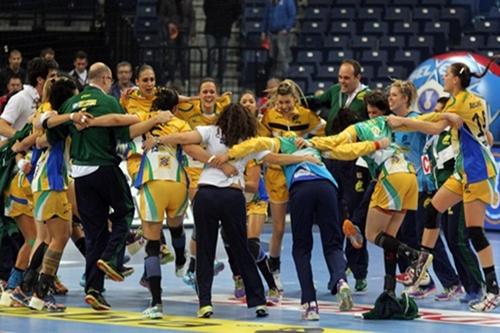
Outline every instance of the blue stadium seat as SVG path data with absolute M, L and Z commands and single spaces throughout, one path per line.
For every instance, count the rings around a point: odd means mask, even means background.
M 324 81 L 325 80 L 334 80 L 337 78 L 339 66 L 340 66 L 340 62 L 339 60 L 338 64 L 332 65 L 323 65 L 318 67 L 317 70 L 316 79 Z
M 159 21 L 157 17 L 153 18 L 142 18 L 138 16 L 137 15 L 134 21 L 134 30 L 137 34 L 148 33 L 157 33 L 159 30 Z
M 488 36 L 485 48 L 496 50 L 500 50 L 500 34 L 498 33 L 495 35 Z
M 460 33 L 463 27 L 469 22 L 470 18 L 469 12 L 463 8 L 457 7 L 448 7 L 441 9 L 440 20 L 448 22 L 455 28 L 451 30 L 454 30 Z
M 266 1 L 268 0 L 247 0 L 245 4 L 247 6 L 254 6 L 265 7 Z
M 469 50 L 471 51 L 486 47 L 485 41 L 485 37 L 480 35 L 467 35 L 467 34 L 462 36 L 458 49 Z
M 310 94 L 314 93 L 319 90 L 324 90 L 328 89 L 331 85 L 335 84 L 333 80 L 325 80 L 315 79 L 309 78 L 308 83 L 308 93 Z
M 407 6 L 412 8 L 412 9 L 418 5 L 420 0 L 395 0 L 393 1 L 394 5 L 401 6 Z
M 296 64 L 292 64 L 289 69 L 288 71 L 288 75 L 287 76 L 291 78 L 301 78 L 306 79 L 314 74 L 315 70 L 315 66 L 313 65 Z
M 156 4 L 138 4 L 136 10 L 136 14 L 137 16 L 146 17 L 156 17 L 157 15 L 156 8 Z M 82 3 L 85 1 L 78 1 L 78 3 Z
M 439 14 L 439 9 L 432 7 L 416 7 L 412 9 L 413 16 L 413 20 L 418 21 L 434 21 L 438 20 Z
M 315 7 L 308 6 L 305 10 L 302 20 L 310 20 L 318 22 L 319 21 L 325 22 L 327 19 L 329 15 L 330 10 L 329 8 Z
M 370 6 L 385 7 L 388 3 L 390 1 L 378 0 L 364 0 L 364 6 Z
M 421 51 L 408 49 L 409 50 L 400 50 L 396 51 L 393 60 L 394 65 L 400 65 L 407 68 L 413 69 L 422 61 L 420 52 Z
M 376 89 L 383 90 L 388 87 L 391 83 L 392 82 L 388 79 L 374 79 L 369 81 L 369 87 L 372 89 Z
M 329 64 L 336 64 L 346 59 L 353 59 L 354 57 L 352 50 L 330 50 L 328 53 L 326 61 Z
M 487 16 L 486 17 L 487 20 L 500 20 L 500 7 L 498 7 L 492 6 L 489 11 Z
M 303 21 L 302 24 L 301 29 L 301 33 L 306 34 L 314 34 L 318 35 L 319 34 L 321 35 L 326 32 L 326 22 L 324 21 Z
M 385 11 L 384 18 L 385 21 L 409 21 L 411 18 L 411 11 L 409 7 L 402 7 L 398 5 L 399 6 L 395 6 L 387 7 Z
M 329 15 L 331 20 L 341 21 L 352 20 L 356 17 L 355 16 L 356 10 L 352 7 L 340 7 L 336 6 L 331 9 L 331 10 Z
M 388 56 L 388 51 L 384 50 L 370 50 L 366 51 L 363 51 L 359 60 L 362 65 L 379 66 L 385 65 L 387 64 Z
M 420 4 L 423 6 L 431 6 L 439 8 L 443 8 L 447 6 L 448 4 L 448 0 L 421 0 Z
M 363 63 L 361 70 L 361 81 L 365 84 L 366 84 L 375 78 L 375 71 L 374 67 L 368 65 L 364 65 Z
M 319 48 L 324 46 L 325 37 L 321 34 L 305 34 L 301 33 L 298 38 L 299 40 L 299 44 L 297 45 L 303 45 L 311 47 L 317 47 Z
M 407 74 L 407 70 L 404 67 L 400 66 L 382 66 L 377 69 L 377 78 L 383 80 L 391 78 L 404 79 L 406 79 Z
M 433 36 L 415 35 L 417 36 L 410 36 L 408 40 L 408 46 L 409 48 L 419 50 L 421 54 L 422 59 L 426 59 L 433 54 L 434 46 L 435 45 L 434 38 Z
M 331 23 L 330 32 L 331 34 L 346 35 L 351 35 L 356 34 L 356 26 L 354 22 L 350 21 L 334 21 Z
M 438 53 L 444 52 L 446 51 L 446 47 L 449 43 L 448 41 L 450 37 L 450 24 L 447 22 L 426 22 L 424 26 L 424 33 L 427 35 L 433 36 L 435 42 L 434 51 Z
M 360 20 L 381 21 L 382 15 L 382 8 L 376 7 L 363 7 L 358 10 L 357 17 L 358 20 Z
M 389 35 L 387 36 L 382 36 L 379 41 L 379 45 L 380 49 L 384 49 L 389 51 L 391 55 L 394 54 L 395 51 L 405 47 L 405 43 L 406 39 L 404 36 L 398 35 Z
M 350 38 L 348 36 L 342 35 L 327 35 L 324 40 L 324 47 L 331 49 L 345 49 L 349 46 L 349 42 Z
M 322 61 L 323 56 L 321 51 L 317 50 L 299 50 L 297 53 L 296 62 L 299 64 L 315 64 L 319 65 Z
M 245 20 L 257 21 L 261 21 L 263 17 L 264 13 L 264 8 L 262 7 L 250 6 L 252 7 L 247 6 L 244 10 L 244 16 Z
M 332 3 L 332 1 L 330 0 L 308 0 L 308 6 L 313 7 L 331 7 Z
M 363 23 L 362 33 L 367 35 L 371 35 L 382 36 L 387 35 L 389 31 L 389 27 L 387 22 L 375 21 L 371 21 L 367 22 Z
M 417 22 L 403 21 L 397 21 L 392 23 L 392 33 L 396 35 L 414 35 L 414 34 L 419 32 L 419 23 Z
M 488 20 L 486 21 L 476 21 L 474 24 L 474 32 L 478 34 L 481 34 L 487 36 L 498 34 L 500 30 L 499 31 L 500 27 L 498 20 L 492 21 Z
M 335 7 L 337 6 L 342 7 L 354 7 L 359 8 L 363 4 L 363 0 L 336 0 L 335 2 L 335 6 L 332 7 Z M 330 4 L 334 2 L 330 0 Z
M 260 36 L 260 34 L 262 31 L 262 25 L 261 21 L 246 21 L 243 26 L 243 33 L 246 34 L 258 33 Z
M 374 36 L 360 35 L 356 35 L 358 36 L 353 36 L 351 43 L 351 47 L 354 49 L 360 50 L 367 49 L 372 50 L 378 48 L 378 39 Z

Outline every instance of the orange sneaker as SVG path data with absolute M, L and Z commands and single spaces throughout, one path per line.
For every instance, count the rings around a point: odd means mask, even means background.
M 362 248 L 364 239 L 362 234 L 359 228 L 355 225 L 349 219 L 344 220 L 344 221 L 342 229 L 344 234 L 349 240 L 350 241 L 352 246 L 356 249 L 358 249 Z

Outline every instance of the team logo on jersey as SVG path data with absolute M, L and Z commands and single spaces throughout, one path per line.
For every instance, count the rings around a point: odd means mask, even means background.
M 159 167 L 168 167 L 170 163 L 170 157 L 165 155 L 164 156 L 160 156 L 158 160 L 159 162 Z

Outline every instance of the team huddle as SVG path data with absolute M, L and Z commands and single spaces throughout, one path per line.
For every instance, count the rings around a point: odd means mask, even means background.
M 79 91 L 73 79 L 38 57 L 28 64 L 29 84 L 9 100 L 0 119 L 1 194 L 2 230 L 17 227 L 24 238 L 7 281 L 2 286 L 1 306 L 24 306 L 41 311 L 57 312 L 66 310 L 52 295 L 68 292 L 56 275 L 63 252 L 70 237 L 85 258 L 85 273 L 82 279 L 86 303 L 96 310 L 112 309 L 103 296 L 105 277 L 120 282 L 134 271 L 125 265 L 125 247 L 136 240 L 130 229 L 136 209 L 141 220 L 141 233 L 145 241 L 144 271 L 140 283 L 150 290 L 151 301 L 143 316 L 152 319 L 163 318 L 161 264 L 174 260 L 176 276 L 195 289 L 199 299 L 198 318 L 213 316 L 212 287 L 214 277 L 224 266 L 215 258 L 218 235 L 220 231 L 234 281 L 234 298 L 245 300 L 260 318 L 268 315 L 268 306 L 279 306 L 284 293 L 280 275 L 280 258 L 287 211 L 291 218 L 292 255 L 301 291 L 302 317 L 306 320 L 320 320 L 311 262 L 314 223 L 318 226 L 330 280 L 325 282 L 343 312 L 353 308 L 353 294 L 367 291 L 368 258 L 367 241 L 383 249 L 385 275 L 382 293 L 365 319 L 414 318 L 418 316 L 413 298 L 423 298 L 436 287 L 428 269 L 432 266 L 445 289 L 435 300 L 448 301 L 461 295 L 471 311 L 484 312 L 495 310 L 500 301 L 492 248 L 483 230 L 486 207 L 499 201 L 494 185 L 498 171 L 490 149 L 492 136 L 487 127 L 484 105 L 479 97 L 466 90 L 474 73 L 463 63 L 452 63 L 444 77 L 444 89 L 450 96 L 439 100 L 435 111 L 424 115 L 410 110 L 418 92 L 410 81 L 394 80 L 386 92 L 370 90 L 360 82 L 360 65 L 354 60 L 343 60 L 339 70 L 339 83 L 314 96 L 305 96 L 292 80 L 270 82 L 265 99 L 258 101 L 253 91 L 243 91 L 235 104 L 230 93 L 220 94 L 216 81 L 208 78 L 201 81 L 198 96 L 187 97 L 170 88 L 157 87 L 153 68 L 145 64 L 136 69 L 136 86 L 123 92 L 119 101 L 108 94 L 113 81 L 111 69 L 103 63 L 93 63 L 88 74 L 89 84 Z M 273 227 L 268 254 L 264 251 L 259 238 L 270 209 Z M 183 220 L 191 203 L 195 224 L 187 252 Z M 451 266 L 439 233 L 443 229 L 457 271 Z M 169 251 L 162 229 L 166 217 L 173 253 Z M 408 287 L 400 298 L 395 294 L 397 281 Z M 352 271 L 356 284 L 353 289 L 347 282 L 346 271 Z M 118 166 L 125 160 L 131 184 Z M 135 201 L 129 187 L 138 189 Z M 327 108 L 326 115 L 315 110 Z

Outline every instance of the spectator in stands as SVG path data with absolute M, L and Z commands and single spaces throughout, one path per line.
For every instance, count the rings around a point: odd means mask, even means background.
M 292 57 L 290 46 L 291 42 L 291 30 L 294 26 L 296 17 L 296 6 L 294 0 L 267 0 L 262 23 L 263 31 L 262 29 L 261 38 L 263 42 L 268 38 L 270 46 L 270 55 L 274 62 L 272 74 L 279 77 L 283 77 L 287 74 Z
M 5 68 L 0 71 L 0 95 L 4 95 L 7 91 L 7 84 L 10 78 L 13 74 L 17 74 L 23 82 L 26 78 L 26 71 L 21 67 L 22 59 L 22 55 L 20 51 L 16 49 L 12 49 L 9 53 L 8 64 Z
M 136 87 L 132 80 L 133 73 L 132 70 L 132 66 L 128 61 L 123 61 L 118 63 L 116 67 L 116 73 L 117 81 L 112 85 L 111 89 L 110 94 L 114 97 L 119 101 L 122 94 L 126 92 L 130 88 Z
M 7 93 L 4 95 L 0 97 L 0 115 L 2 112 L 4 107 L 7 103 L 11 96 L 15 93 L 23 89 L 21 77 L 17 74 L 13 74 L 10 78 L 7 84 Z
M 234 22 L 238 19 L 242 12 L 242 0 L 204 0 L 203 7 L 206 18 L 205 32 L 207 41 L 208 57 L 207 62 L 208 66 L 207 71 L 207 75 L 211 77 L 216 77 L 220 84 L 222 83 L 226 62 L 227 48 L 231 32 L 231 28 Z M 214 63 L 217 63 L 217 75 L 215 71 Z
M 189 71 L 188 52 L 185 50 L 194 39 L 196 34 L 196 27 L 195 14 L 192 0 L 160 0 L 158 3 L 159 8 L 157 12 L 162 23 L 162 32 L 167 43 L 169 50 L 167 54 L 168 60 L 168 69 L 169 81 L 173 82 L 175 79 L 177 63 L 179 64 L 180 74 L 180 78 L 185 89 L 187 88 L 189 76 Z
M 40 54 L 40 58 L 41 58 L 48 61 L 56 59 L 55 58 L 55 51 L 51 47 L 47 47 L 43 49 L 42 49 Z
M 328 108 L 328 112 L 320 114 L 327 122 L 325 131 L 328 136 L 338 133 L 344 129 L 336 119 L 341 109 L 347 109 L 359 121 L 368 119 L 364 97 L 370 89 L 361 83 L 361 65 L 356 60 L 348 59 L 341 62 L 338 74 L 338 83 L 329 87 L 321 96 L 307 96 L 305 100 L 311 110 L 317 110 L 323 107 Z M 369 184 L 370 176 L 367 168 L 357 165 L 355 161 L 342 161 L 326 158 L 324 161 L 327 167 L 333 175 L 337 175 L 339 182 L 339 192 L 342 203 L 341 207 L 345 219 L 352 218 L 362 200 L 365 190 Z M 356 282 L 355 288 L 356 292 L 364 292 L 367 287 L 367 274 L 368 256 L 366 250 L 353 248 L 351 242 L 346 242 L 346 255 L 348 262 L 348 266 L 353 272 Z
M 77 83 L 78 89 L 80 91 L 82 91 L 84 87 L 88 82 L 88 74 L 87 70 L 88 62 L 88 57 L 86 52 L 79 50 L 75 55 L 73 61 L 74 68 L 68 74 L 73 77 Z

